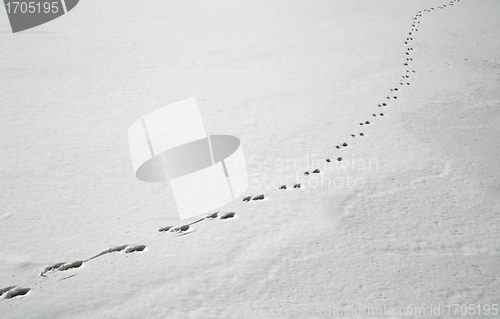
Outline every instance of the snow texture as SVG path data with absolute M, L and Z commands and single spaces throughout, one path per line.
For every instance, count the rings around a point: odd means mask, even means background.
M 0 11 L 1 180 L 0 239 L 0 318 L 323 318 L 330 311 L 363 304 L 381 308 L 439 307 L 444 318 L 449 304 L 499 304 L 500 288 L 500 160 L 500 69 L 498 52 L 500 48 L 499 0 L 367 0 L 230 1 L 222 0 L 173 1 L 86 0 L 66 15 L 38 27 L 12 34 L 4 9 Z M 180 223 L 168 183 L 144 183 L 135 178 L 128 149 L 127 130 L 135 120 L 159 107 L 195 96 L 207 133 L 235 135 L 242 141 L 250 182 L 244 195 L 226 206 Z M 343 317 L 356 318 L 423 318 L 416 315 L 361 313 Z M 472 318 L 494 318 L 483 313 Z

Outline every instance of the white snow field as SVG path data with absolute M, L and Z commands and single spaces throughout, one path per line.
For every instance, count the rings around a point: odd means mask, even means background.
M 0 318 L 499 318 L 500 298 L 500 0 L 405 0 L 177 1 L 85 0 L 61 18 L 13 35 L 4 9 L 0 9 L 0 125 L 1 129 L 0 284 Z M 157 108 L 196 96 L 207 133 L 232 135 L 241 139 L 251 183 L 245 195 L 219 210 L 218 216 L 192 225 L 185 231 L 158 231 L 161 227 L 186 225 L 198 218 L 181 221 L 167 183 L 145 183 L 134 177 L 126 131 L 135 120 Z M 243 197 L 263 195 L 265 200 L 242 201 Z M 234 211 L 233 218 L 219 218 Z

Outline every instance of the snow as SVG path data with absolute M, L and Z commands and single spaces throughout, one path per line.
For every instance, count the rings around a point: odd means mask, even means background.
M 439 10 L 447 1 L 430 0 L 270 1 L 106 1 L 86 0 L 58 20 L 12 35 L 5 11 L 0 9 L 1 102 L 0 115 L 1 139 L 0 174 L 2 191 L 0 222 L 0 318 L 312 318 L 329 316 L 313 310 L 364 304 L 374 307 L 428 307 L 440 305 L 443 318 L 447 304 L 498 304 L 500 292 L 500 205 L 499 90 L 500 2 L 492 0 L 462 0 Z M 168 184 L 141 182 L 134 177 L 127 141 L 127 129 L 138 118 L 162 106 L 196 96 L 206 129 L 211 134 L 234 135 L 241 140 L 248 167 L 250 187 L 245 195 L 219 210 L 219 215 L 191 225 L 184 233 L 179 228 L 213 212 L 180 222 Z M 417 12 L 435 7 L 418 18 L 418 30 L 409 35 Z M 358 317 L 409 318 L 413 317 L 370 314 Z M 242 201 L 243 197 L 265 195 L 263 200 Z M 42 272 L 60 262 L 63 268 Z M 233 211 L 234 217 L 219 218 Z

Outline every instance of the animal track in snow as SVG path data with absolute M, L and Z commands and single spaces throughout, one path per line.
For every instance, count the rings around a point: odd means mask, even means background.
M 301 188 L 301 184 L 299 183 L 295 184 L 294 183 L 293 188 Z M 286 185 L 282 185 L 279 189 L 285 189 L 285 190 L 287 189 Z M 330 160 L 328 159 L 325 161 L 330 162 Z
M 251 197 L 253 196 L 246 196 L 244 199 L 243 197 L 243 201 L 248 202 L 252 201 L 251 200 L 255 201 L 256 200 L 263 200 L 265 198 L 264 194 L 262 194 L 257 196 Z M 309 172 L 306 172 L 303 174 L 308 175 L 309 175 Z
M 16 288 L 16 286 L 12 286 L 8 287 L 0 289 L 0 296 L 1 296 L 14 288 Z
M 65 271 L 67 270 L 81 267 L 83 265 L 83 261 L 79 260 L 72 263 L 64 263 L 66 262 L 57 263 L 51 266 L 47 266 L 44 270 L 40 275 L 43 276 L 48 272 L 51 271 Z
M 157 230 L 160 232 L 164 232 L 168 231 L 174 227 L 175 226 L 165 226 L 167 227 L 163 227 Z
M 172 228 L 171 231 L 174 232 L 184 232 L 188 230 L 189 230 L 190 226 L 191 225 L 183 225 L 181 226 Z
M 146 247 L 146 245 L 137 245 L 135 246 L 127 246 L 125 249 L 125 253 L 142 252 Z
M 0 296 L 6 293 L 4 299 L 11 299 L 19 296 L 23 296 L 27 294 L 31 289 L 32 288 L 13 287 L 8 287 L 1 290 L 2 292 L 0 295 Z
M 220 219 L 227 219 L 232 218 L 236 215 L 235 214 L 234 212 L 230 212 L 228 213 L 227 213 L 221 216 Z
M 185 225 L 179 226 L 178 227 L 174 226 L 168 226 L 158 229 L 159 232 L 165 232 L 180 233 L 179 237 L 185 235 L 195 232 L 197 230 L 191 230 L 191 225 L 201 222 L 205 220 L 218 219 L 220 212 L 215 212 L 200 219 Z M 126 246 L 125 252 L 141 251 L 147 246 L 142 245 L 140 246 Z M 220 219 L 225 219 L 229 218 L 234 217 L 235 213 L 229 213 L 221 215 Z
M 111 247 L 104 251 L 82 262 L 84 263 L 107 254 L 124 251 L 126 253 L 139 252 L 143 251 L 146 247 L 146 245 L 138 245 L 134 246 L 126 245 L 123 245 L 119 246 Z
M 206 216 L 206 219 L 213 219 L 217 218 L 219 213 L 217 212 L 210 214 Z

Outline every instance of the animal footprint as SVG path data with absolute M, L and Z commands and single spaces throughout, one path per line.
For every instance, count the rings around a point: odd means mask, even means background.
M 170 232 L 183 232 L 187 231 L 190 227 L 189 225 L 185 225 L 178 227 L 174 227 L 170 229 Z
M 278 189 L 282 190 L 286 190 L 287 188 L 287 186 L 285 185 L 283 185 L 278 188 Z
M 220 219 L 227 219 L 232 218 L 236 215 L 235 214 L 234 212 L 230 212 L 228 213 L 227 213 L 221 216 Z
M 207 219 L 214 219 L 218 217 L 218 212 L 216 212 L 212 214 L 206 216 Z
M 122 245 L 120 246 L 112 247 L 82 262 L 87 262 L 91 260 L 102 256 L 111 253 L 125 251 L 125 253 L 128 253 L 138 251 L 143 251 L 146 247 L 146 245 L 128 246 L 130 245 Z M 169 230 L 172 231 L 172 226 L 169 226 L 158 230 L 161 231 L 165 231 Z M 54 265 L 55 266 L 58 264 Z M 60 269 L 55 269 L 58 270 Z
M 243 201 L 248 202 L 251 200 L 252 196 L 248 196 L 244 198 L 243 197 Z
M 138 245 L 134 246 L 127 246 L 126 250 L 125 248 L 125 253 L 142 252 L 146 247 L 146 245 Z M 183 225 L 182 227 L 184 227 Z
M 16 286 L 12 286 L 8 287 L 0 289 L 0 296 L 1 296 L 14 288 L 16 288 Z
M 175 226 L 168 226 L 158 229 L 159 232 L 164 232 L 169 231 L 173 227 Z
M 301 188 L 301 184 L 299 183 L 300 184 L 296 184 L 292 187 L 297 188 Z
M 256 196 L 251 199 L 253 200 L 264 200 L 265 197 L 264 194 L 262 194 L 257 196 Z
M 81 267 L 83 265 L 83 261 L 76 261 L 72 263 L 66 263 L 60 266 L 57 270 L 61 271 L 65 271 L 67 270 Z
M 311 172 L 317 174 L 320 173 L 320 170 L 318 169 L 316 169 Z
M 66 263 L 64 262 L 55 264 L 51 266 L 47 266 L 44 270 L 40 275 L 42 276 L 46 273 L 50 271 L 65 271 L 67 270 L 81 267 L 83 263 L 83 261 L 76 261 L 72 263 Z
M 8 287 L 3 289 L 2 288 L 0 295 L 3 295 L 5 292 L 5 299 L 11 299 L 19 296 L 23 296 L 27 294 L 31 289 L 31 288 L 12 287 Z

